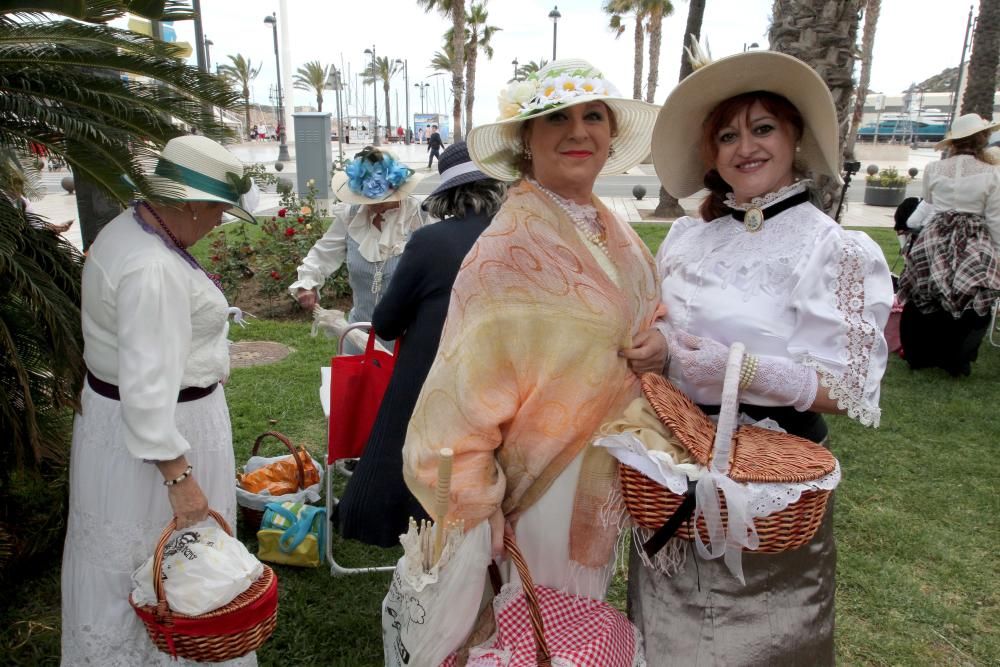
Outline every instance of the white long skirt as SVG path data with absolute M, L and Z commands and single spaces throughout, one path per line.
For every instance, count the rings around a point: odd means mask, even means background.
M 62 568 L 62 666 L 93 665 L 102 667 L 195 664 L 175 661 L 155 648 L 127 600 L 131 590 L 130 574 L 152 554 L 161 532 L 173 515 L 158 467 L 131 456 L 124 444 L 119 402 L 100 396 L 85 384 L 82 396 L 82 412 L 75 418 L 70 467 L 70 505 Z M 206 398 L 178 404 L 175 417 L 178 429 L 192 446 L 186 456 L 211 507 L 223 515 L 235 530 L 236 508 L 234 485 L 235 466 L 229 413 L 221 386 Z M 235 665 L 257 665 L 255 653 L 224 664 Z

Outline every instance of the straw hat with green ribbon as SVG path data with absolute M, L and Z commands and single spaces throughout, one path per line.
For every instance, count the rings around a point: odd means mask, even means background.
M 244 174 L 243 164 L 231 152 L 215 141 L 201 135 L 191 135 L 173 138 L 165 145 L 151 173 L 147 174 L 147 179 L 156 191 L 163 193 L 166 198 L 181 201 L 226 203 L 231 206 L 226 212 L 245 221 L 255 223 L 255 217 L 242 206 L 242 197 L 252 189 L 252 179 Z
M 615 116 L 618 133 L 612 140 L 613 153 L 605 164 L 601 174 L 620 174 L 637 165 L 649 152 L 649 139 L 658 109 L 656 105 L 623 97 L 611 82 L 605 79 L 601 71 L 583 59 L 562 59 L 548 64 L 523 81 L 512 82 L 499 96 L 500 115 L 497 122 L 472 128 L 467 138 L 468 150 L 477 167 L 488 176 L 507 182 L 520 178 L 519 165 L 522 153 L 521 128 L 525 121 L 576 105 L 596 101 L 604 102 Z

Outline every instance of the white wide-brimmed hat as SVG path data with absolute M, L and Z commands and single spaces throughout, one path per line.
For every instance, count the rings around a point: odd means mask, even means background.
M 245 176 L 243 164 L 238 158 L 216 141 L 200 135 L 187 135 L 174 138 L 167 142 L 160 154 L 153 169 L 145 176 L 155 190 L 162 193 L 166 199 L 182 201 L 226 203 L 230 205 L 227 213 L 248 222 L 256 223 L 256 219 L 243 205 L 244 196 L 252 191 L 253 183 L 249 176 Z
M 333 193 L 339 201 L 354 204 L 366 205 L 395 202 L 409 196 L 423 177 L 399 161 L 397 157 L 391 153 L 369 145 L 356 155 L 343 171 L 338 171 L 333 177 L 331 186 Z
M 519 165 L 523 151 L 521 129 L 523 122 L 575 105 L 596 101 L 603 101 L 614 114 L 619 134 L 612 139 L 613 154 L 607 160 L 600 174 L 620 174 L 639 164 L 649 151 L 649 136 L 658 109 L 656 105 L 623 97 L 596 67 L 582 59 L 563 59 L 549 63 L 523 81 L 512 82 L 499 96 L 500 116 L 497 122 L 472 128 L 467 138 L 469 153 L 481 171 L 492 178 L 509 182 L 521 177 Z
M 957 139 L 966 138 L 983 131 L 990 130 L 1000 127 L 1000 122 L 987 121 L 975 113 L 971 113 L 960 116 L 956 119 L 942 141 L 938 142 L 933 149 L 938 150 L 943 150 L 951 146 L 952 142 Z
M 704 122 L 715 107 L 725 100 L 745 93 L 764 91 L 781 95 L 797 108 L 803 119 L 804 127 L 797 159 L 813 172 L 830 176 L 836 183 L 841 183 L 838 127 L 836 111 L 831 93 L 822 78 L 807 64 L 791 56 L 771 51 L 751 51 L 720 59 L 696 70 L 675 87 L 660 110 L 652 135 L 652 153 L 654 165 L 661 184 L 672 195 L 678 198 L 690 196 L 704 187 L 704 177 L 709 167 L 703 164 L 700 147 Z

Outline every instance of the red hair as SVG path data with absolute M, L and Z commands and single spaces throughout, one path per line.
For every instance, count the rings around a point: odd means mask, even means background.
M 700 147 L 702 161 L 707 170 L 704 177 L 704 186 L 710 190 L 710 195 L 704 199 L 699 210 L 700 217 L 707 222 L 728 214 L 729 209 L 724 203 L 725 195 L 733 190 L 724 180 L 714 166 L 716 162 L 719 150 L 717 140 L 718 133 L 742 112 L 748 126 L 750 109 L 758 101 L 763 108 L 775 117 L 781 125 L 794 127 L 796 141 L 802 138 L 805 123 L 798 109 L 787 99 L 780 95 L 766 91 L 753 91 L 728 98 L 717 105 L 708 115 L 703 123 Z

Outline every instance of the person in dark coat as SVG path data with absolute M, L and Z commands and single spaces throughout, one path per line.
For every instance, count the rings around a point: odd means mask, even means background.
M 439 172 L 441 169 L 441 161 L 439 153 L 444 144 L 437 125 L 431 125 L 432 133 L 427 142 L 429 155 L 428 164 L 428 169 L 430 169 L 434 158 L 438 158 L 439 168 Z
M 411 236 L 387 289 L 374 311 L 373 324 L 378 336 L 389 341 L 403 336 L 393 373 L 364 452 L 349 482 L 338 508 L 338 524 L 342 536 L 382 547 L 396 546 L 411 516 L 418 520 L 428 516 L 404 484 L 402 473 L 402 448 L 413 409 L 437 351 L 454 281 L 462 261 L 479 236 L 487 227 L 506 196 L 506 185 L 483 174 L 472 163 L 464 141 L 451 146 L 441 155 L 438 166 L 442 182 L 423 203 L 424 210 L 441 221 L 418 230 Z

